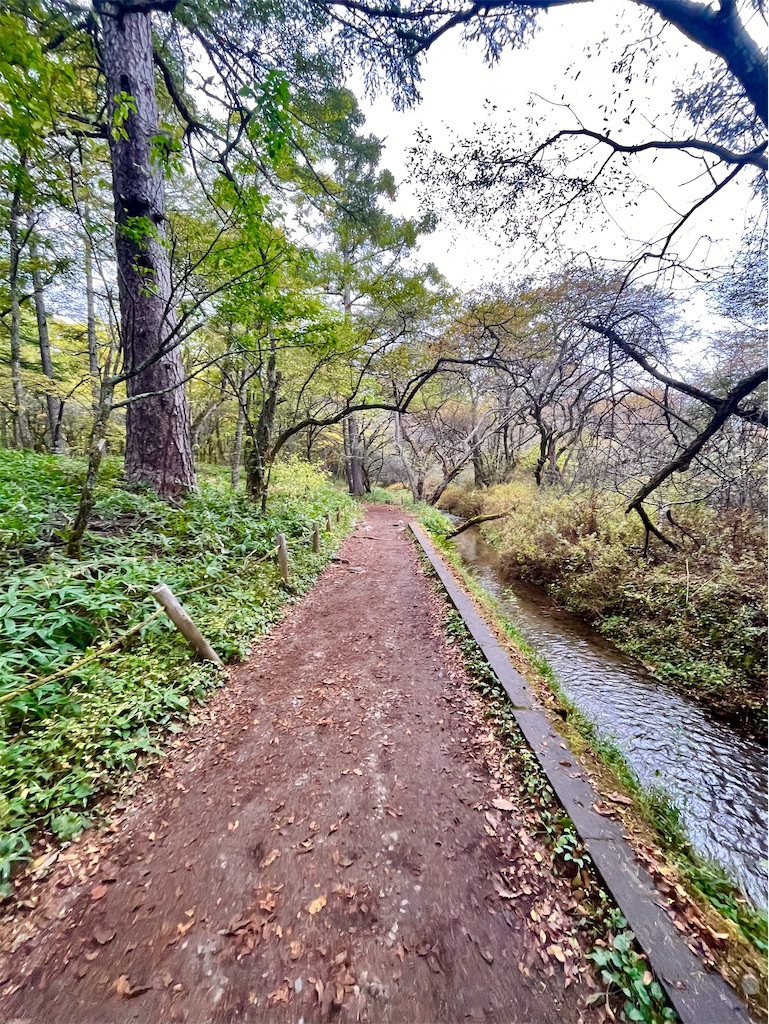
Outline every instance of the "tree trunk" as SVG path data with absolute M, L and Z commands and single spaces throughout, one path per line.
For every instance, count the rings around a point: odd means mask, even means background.
M 343 437 L 343 446 L 344 468 L 345 477 L 349 491 L 352 492 L 351 460 L 350 437 L 349 421 L 347 418 L 342 421 Z
M 14 399 L 13 418 L 14 444 L 20 448 L 31 448 L 32 441 L 25 403 L 25 394 L 21 378 L 20 290 L 19 270 L 21 247 L 19 233 L 19 227 L 21 200 L 20 188 L 17 184 L 13 194 L 9 214 L 9 237 L 10 241 L 9 262 L 9 283 L 11 312 L 10 335 L 11 373 Z
M 457 465 L 444 472 L 444 475 L 440 483 L 431 494 L 428 503 L 432 506 L 436 505 L 446 489 L 461 472 L 467 460 L 464 460 Z
M 349 489 L 352 496 L 361 497 L 365 492 L 365 483 L 363 467 L 363 459 L 358 428 L 354 415 L 346 417 L 349 434 Z
M 151 161 L 151 139 L 159 134 L 153 60 L 151 13 L 131 11 L 105 5 L 101 7 L 102 49 L 109 100 L 110 146 L 116 226 L 115 232 L 123 353 L 127 392 L 125 475 L 129 483 L 147 485 L 164 497 L 176 497 L 196 487 L 190 436 L 190 412 L 184 389 L 184 370 L 177 338 L 166 236 L 163 170 Z
M 266 506 L 267 488 L 271 465 L 271 441 L 273 433 L 278 394 L 282 375 L 277 371 L 276 346 L 271 336 L 271 346 L 264 391 L 264 398 L 256 428 L 252 446 L 247 459 L 247 471 L 246 490 L 253 498 L 260 501 L 263 511 Z
M 105 379 L 100 391 L 97 413 L 92 430 L 89 451 L 88 464 L 81 492 L 78 512 L 67 542 L 67 555 L 71 558 L 80 558 L 83 537 L 88 526 L 93 508 L 98 473 L 106 445 L 106 434 L 107 426 L 112 409 L 114 386 L 110 377 L 105 372 Z
M 419 478 L 413 469 L 406 455 L 403 445 L 403 441 L 405 437 L 401 415 L 398 411 L 394 415 L 394 437 L 395 445 L 405 471 L 414 502 L 422 499 L 420 493 L 424 488 L 424 480 Z
M 29 249 L 32 265 L 32 278 L 42 372 L 51 380 L 55 380 L 51 354 L 50 341 L 42 275 L 39 264 L 39 251 L 34 234 L 35 220 L 33 213 L 29 211 L 27 219 L 29 233 Z M 63 402 L 53 393 L 46 393 L 49 450 L 60 455 L 65 451 L 61 433 L 61 419 L 63 412 Z
M 87 339 L 89 363 L 89 368 L 92 384 L 93 406 L 94 414 L 97 415 L 100 395 L 100 377 L 96 330 L 95 304 L 93 270 L 93 254 L 89 228 L 90 209 L 87 201 L 84 205 L 85 232 L 84 239 L 87 325 Z
M 483 463 L 483 457 L 481 451 L 477 448 L 473 450 L 472 460 L 474 475 L 474 486 L 477 488 L 482 488 L 486 486 L 488 482 L 485 473 Z
M 246 374 L 245 369 L 241 376 L 241 380 L 238 392 L 238 410 L 231 465 L 231 486 L 234 491 L 238 488 L 240 480 L 240 472 L 243 454 L 243 443 L 245 420 L 248 399 L 247 392 Z

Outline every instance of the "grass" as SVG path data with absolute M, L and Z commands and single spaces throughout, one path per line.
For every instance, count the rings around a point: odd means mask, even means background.
M 265 516 L 241 493 L 232 493 L 224 473 L 213 469 L 201 474 L 200 492 L 175 507 L 147 493 L 128 492 L 120 486 L 120 463 L 110 460 L 100 481 L 93 521 L 80 562 L 65 557 L 63 543 L 76 507 L 82 461 L 0 450 L 0 562 L 6 585 L 0 601 L 0 697 L 72 663 L 107 640 L 147 618 L 155 607 L 149 592 L 158 581 L 170 585 L 225 662 L 245 658 L 253 639 L 280 618 L 284 605 L 307 590 L 356 515 L 356 505 L 313 469 L 298 462 L 278 469 Z M 162 747 L 164 735 L 178 731 L 226 676 L 213 666 L 195 661 L 184 641 L 164 617 L 156 619 L 125 646 L 59 680 L 40 686 L 0 705 L 0 881 L 9 893 L 11 877 L 41 834 L 62 842 L 75 837 L 89 822 L 95 799 L 114 790 Z M 291 545 L 291 585 L 283 586 L 273 559 L 258 561 L 274 547 L 276 533 L 283 532 Z M 341 506 L 343 518 L 332 535 L 322 532 L 322 552 L 314 555 L 307 538 L 313 523 Z

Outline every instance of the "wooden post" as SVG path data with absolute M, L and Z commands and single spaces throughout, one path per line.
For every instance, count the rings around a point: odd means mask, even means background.
M 188 614 L 167 586 L 162 584 L 155 587 L 152 591 L 152 596 L 165 611 L 169 618 L 201 658 L 212 662 L 218 666 L 223 667 L 222 661 L 202 634 L 195 625 Z
M 320 550 L 320 530 L 319 525 L 316 521 L 313 525 L 312 548 L 313 552 L 318 553 Z
M 336 521 L 338 524 L 341 520 L 341 509 L 337 507 L 336 512 Z
M 285 535 L 281 533 L 277 535 L 278 557 L 278 562 L 282 579 L 287 584 L 289 580 L 288 567 L 288 553 Z
M 326 531 L 331 533 L 332 529 L 332 525 L 331 514 L 329 511 L 326 515 Z

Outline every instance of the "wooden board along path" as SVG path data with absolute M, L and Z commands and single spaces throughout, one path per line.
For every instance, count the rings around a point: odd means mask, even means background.
M 439 578 L 449 597 L 510 699 L 517 722 L 562 805 L 570 817 L 604 882 L 648 958 L 671 1003 L 684 1024 L 750 1024 L 747 1009 L 720 975 L 707 971 L 676 928 L 666 910 L 659 905 L 660 894 L 647 871 L 637 860 L 620 824 L 599 814 L 592 805 L 601 797 L 581 771 L 575 779 L 574 767 L 568 769 L 559 762 L 576 756 L 564 746 L 563 737 L 555 731 L 526 681 L 514 668 L 508 656 L 421 528 L 412 522 L 411 530 Z

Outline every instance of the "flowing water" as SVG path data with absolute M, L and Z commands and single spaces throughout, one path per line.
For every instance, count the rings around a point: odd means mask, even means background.
M 695 703 L 651 677 L 639 663 L 627 657 L 580 620 L 557 607 L 542 589 L 517 581 L 506 585 L 499 572 L 497 551 L 473 528 L 458 536 L 454 542 L 465 563 L 473 569 L 481 585 L 500 602 L 504 613 L 553 668 L 566 694 L 604 736 L 620 749 L 643 785 L 663 788 L 681 812 L 681 819 L 697 852 L 719 863 L 757 905 L 767 906 L 767 759 L 765 750 L 757 743 L 739 735 L 733 728 L 712 718 Z

